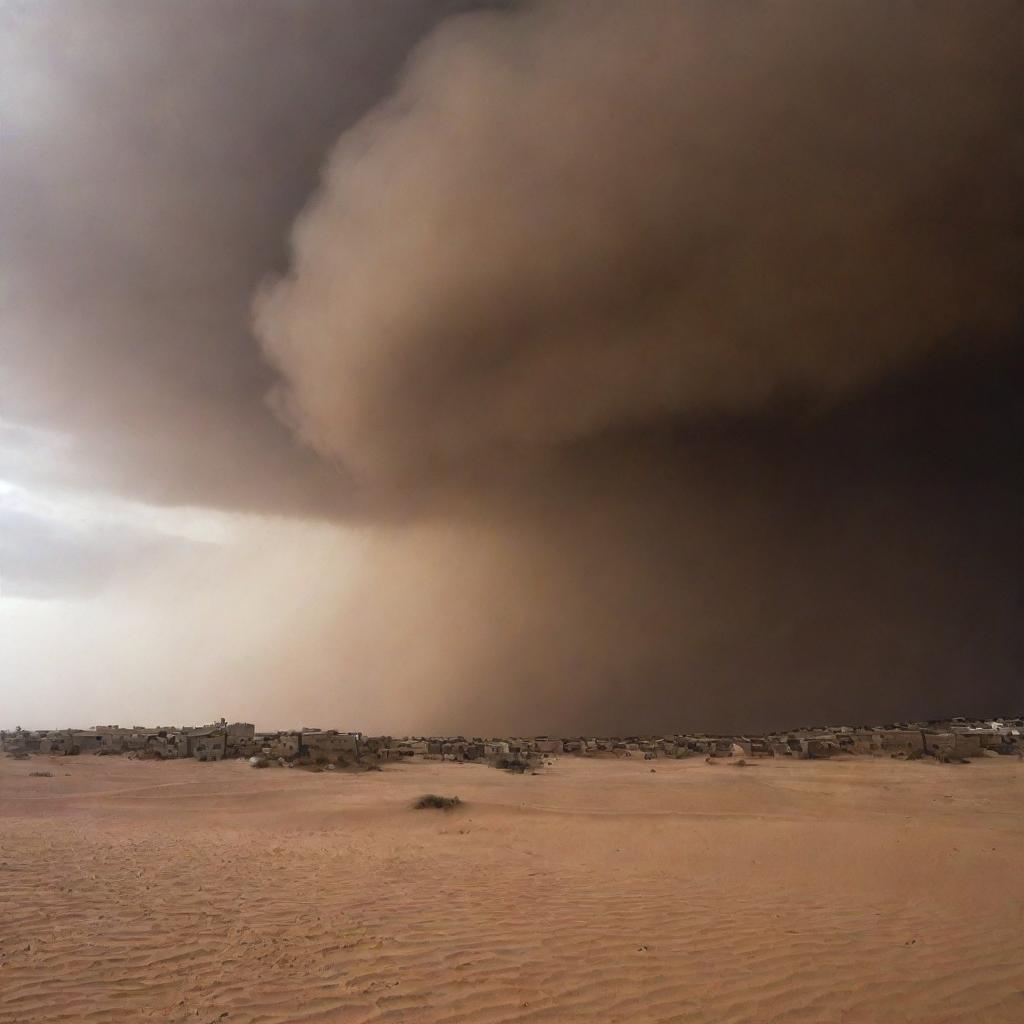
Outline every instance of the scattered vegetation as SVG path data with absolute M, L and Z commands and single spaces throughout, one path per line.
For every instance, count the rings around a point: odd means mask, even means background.
M 413 809 L 434 809 L 451 810 L 460 805 L 462 800 L 457 796 L 448 797 L 435 794 L 425 794 L 417 799 L 413 804 Z
M 28 773 L 30 777 L 50 778 L 54 777 L 53 772 L 49 771 L 32 771 Z
M 524 759 L 514 756 L 499 755 L 490 759 L 489 762 L 493 767 L 513 773 L 523 774 L 530 769 L 530 765 Z

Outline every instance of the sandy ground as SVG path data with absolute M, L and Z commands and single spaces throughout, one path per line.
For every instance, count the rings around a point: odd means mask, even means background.
M 359 775 L 252 770 L 246 763 L 144 762 L 86 757 L 0 761 L 0 1023 L 58 1022 L 484 1022 L 877 1022 L 1024 1022 L 1024 766 L 1016 758 L 984 759 L 963 767 L 860 758 L 831 762 L 760 762 L 748 769 L 694 761 L 648 763 L 562 758 L 537 776 L 513 776 L 482 766 L 427 762 Z M 409 810 L 411 798 L 427 791 L 459 795 L 467 804 L 453 813 Z

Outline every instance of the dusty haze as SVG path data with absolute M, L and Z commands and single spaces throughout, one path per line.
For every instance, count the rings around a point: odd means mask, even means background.
M 203 718 L 220 711 L 273 726 L 307 720 L 385 731 L 599 731 L 762 728 L 830 718 L 856 721 L 1016 710 L 1021 702 L 1021 361 L 1024 116 L 1020 5 L 589 3 L 577 1 L 461 13 L 459 4 L 232 4 L 49 6 L 7 14 L 13 142 L 2 156 L 12 202 L 5 255 L 5 393 L 0 436 L 5 724 L 51 724 L 55 706 L 80 721 Z

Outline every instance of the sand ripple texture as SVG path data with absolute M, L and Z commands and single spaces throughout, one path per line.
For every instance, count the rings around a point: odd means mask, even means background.
M 630 763 L 562 758 L 536 776 L 513 777 L 482 766 L 421 763 L 358 776 L 250 769 L 244 764 L 153 763 L 84 757 L 0 763 L 0 1024 L 148 1022 L 489 1024 L 580 1021 L 732 1024 L 1024 1022 L 1024 767 L 1014 759 L 988 759 L 966 766 L 875 761 L 760 763 L 750 769 L 690 762 Z M 466 804 L 453 813 L 409 810 L 411 798 L 425 791 L 459 794 Z M 28 776 L 45 767 L 54 778 Z

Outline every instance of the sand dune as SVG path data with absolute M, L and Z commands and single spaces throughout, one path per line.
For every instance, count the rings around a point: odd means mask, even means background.
M 85 757 L 0 762 L 0 1024 L 67 1022 L 405 1022 L 411 1024 L 593 1021 L 767 1023 L 1024 1021 L 1024 766 L 1014 758 L 986 759 L 964 767 L 861 759 L 830 762 L 765 762 L 740 770 L 693 761 L 647 763 L 561 759 L 537 776 L 512 776 L 481 766 L 424 762 L 361 775 L 251 770 L 245 763 L 144 762 Z M 426 791 L 458 794 L 466 804 L 455 812 L 411 811 L 410 800 Z M 46 767 L 54 778 L 28 776 Z

